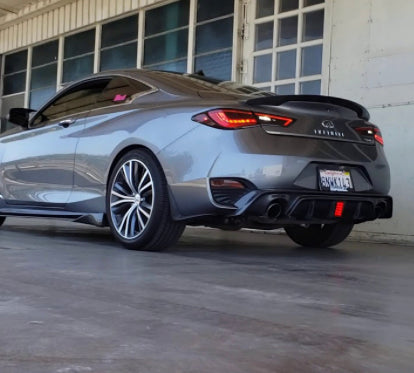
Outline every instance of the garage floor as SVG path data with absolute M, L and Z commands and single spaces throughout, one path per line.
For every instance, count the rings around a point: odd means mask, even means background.
M 344 372 L 412 372 L 414 364 L 414 247 L 352 242 L 346 242 L 334 249 L 313 250 L 296 247 L 285 235 L 223 231 L 189 228 L 175 248 L 163 253 L 134 252 L 123 249 L 112 239 L 108 230 L 70 223 L 40 220 L 8 219 L 0 231 L 0 373 L 145 372 L 175 373 Z

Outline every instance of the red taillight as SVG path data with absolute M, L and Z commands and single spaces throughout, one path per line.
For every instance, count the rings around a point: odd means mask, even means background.
M 373 137 L 379 144 L 384 145 L 384 141 L 381 132 L 378 127 L 377 127 L 373 125 L 372 126 L 358 127 L 354 129 L 364 138 L 365 136 L 368 139 Z
M 286 127 L 291 124 L 294 120 L 291 118 L 262 113 L 256 113 L 244 110 L 228 109 L 218 109 L 203 113 L 198 114 L 192 117 L 194 121 L 211 126 L 229 129 L 235 129 L 258 125 L 259 124 L 271 124 Z
M 258 124 L 258 120 L 252 112 L 239 110 L 227 109 L 221 109 L 208 112 L 208 116 L 216 123 L 222 127 L 235 129 L 233 128 L 239 128 Z
M 340 201 L 336 202 L 334 216 L 337 217 L 342 217 L 345 204 L 344 202 L 338 202 Z
M 376 141 L 382 145 L 384 145 L 384 142 L 381 132 L 378 128 L 375 128 L 375 133 L 374 137 Z
M 262 124 L 276 124 L 285 127 L 289 126 L 293 121 L 293 120 L 294 119 L 285 117 L 262 113 L 255 113 L 255 114 L 258 118 Z

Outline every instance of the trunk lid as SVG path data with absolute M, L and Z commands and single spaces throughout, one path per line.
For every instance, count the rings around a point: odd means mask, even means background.
M 374 134 L 366 131 L 361 131 L 360 128 L 367 129 L 376 127 L 369 122 L 369 113 L 363 106 L 351 101 L 334 97 L 311 95 L 288 95 L 286 96 L 275 96 L 261 97 L 247 100 L 245 103 L 252 107 L 255 113 L 262 113 L 284 116 L 294 119 L 293 123 L 286 127 L 271 123 L 262 123 L 263 130 L 272 135 L 283 135 L 316 138 L 326 140 L 354 142 L 375 145 Z

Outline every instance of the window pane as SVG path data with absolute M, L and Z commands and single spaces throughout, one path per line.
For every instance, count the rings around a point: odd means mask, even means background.
M 325 1 L 323 0 L 304 0 L 304 6 L 307 7 L 305 6 L 310 6 L 322 3 Z
M 36 110 L 40 109 L 42 105 L 46 103 L 55 93 L 56 91 L 54 85 L 53 87 L 49 87 L 31 91 L 30 96 L 30 102 L 29 107 Z
M 301 76 L 306 76 L 310 75 L 321 74 L 322 66 L 322 45 L 316 45 L 318 46 L 307 47 L 302 49 Z
M 300 85 L 300 93 L 302 94 L 306 94 L 319 95 L 320 93 L 321 85 L 321 81 L 319 80 L 315 80 L 317 81 L 302 82 Z
M 315 40 L 316 39 L 323 39 L 324 15 L 324 11 L 322 10 L 320 11 L 305 13 L 304 16 L 303 41 Z
M 68 82 L 76 80 L 93 73 L 93 66 L 94 56 L 92 55 L 82 57 L 66 61 L 64 61 L 63 66 L 63 82 Z
M 256 25 L 255 40 L 255 50 L 260 50 L 265 49 L 272 48 L 273 42 L 273 22 L 269 22 L 265 23 Z
M 272 67 L 272 54 L 265 54 L 267 55 L 258 56 L 254 58 L 254 75 L 253 79 L 254 83 L 259 83 L 264 82 L 271 81 Z
M 232 54 L 232 50 L 202 56 L 195 58 L 195 71 L 202 70 L 206 76 L 212 77 L 217 79 L 226 80 L 230 80 L 231 78 Z
M 136 67 L 137 63 L 137 43 L 133 41 L 133 43 L 112 48 L 101 51 L 100 71 L 111 70 L 109 69 L 131 68 Z
M 13 73 L 19 71 L 26 70 L 27 68 L 27 50 L 26 50 L 19 52 L 8 55 L 5 58 L 5 68 L 4 73 L 7 74 Z
M 35 89 L 43 87 L 52 86 L 56 86 L 57 72 L 57 64 L 48 65 L 38 68 L 32 69 L 31 84 L 31 89 Z
M 77 56 L 92 52 L 94 51 L 95 39 L 95 29 L 91 30 L 80 33 L 70 36 L 66 37 L 64 41 L 64 59 Z
M 152 70 L 175 71 L 173 72 L 183 72 L 183 73 L 187 71 L 187 59 L 183 59 L 183 60 L 176 61 L 164 63 L 163 64 L 151 65 L 150 68 Z
M 224 19 L 197 26 L 196 33 L 196 54 L 203 53 L 214 50 L 227 48 L 232 46 L 233 42 L 233 16 L 228 18 Z
M 284 84 L 286 85 L 282 85 L 276 86 L 275 94 L 276 93 L 280 95 L 293 95 L 295 92 L 295 84 Z
M 102 92 L 104 88 L 108 85 L 109 81 L 108 79 L 99 80 L 87 83 L 75 88 L 64 94 L 65 95 L 56 100 L 43 111 L 43 115 L 50 120 L 54 120 L 65 116 L 78 113 L 89 110 L 95 105 L 98 97 Z M 34 121 L 37 125 L 42 121 L 41 116 L 40 116 Z
M 279 13 L 281 13 L 293 10 L 298 9 L 299 4 L 299 0 L 280 0 L 279 11 Z
M 257 0 L 256 5 L 256 19 L 274 14 L 274 0 Z
M 183 0 L 164 6 L 149 10 L 145 14 L 145 36 L 147 36 L 171 30 L 188 25 L 189 19 L 189 0 Z
M 3 94 L 5 95 L 12 94 L 25 91 L 26 81 L 26 71 L 19 73 L 7 76 L 4 76 L 4 81 Z
M 101 47 L 104 48 L 110 46 L 115 45 L 137 39 L 138 27 L 138 15 L 135 15 L 125 18 L 109 23 L 102 25 Z
M 54 40 L 54 41 L 34 47 L 32 57 L 32 67 L 34 67 L 57 61 L 58 55 L 58 40 Z
M 229 14 L 232 14 L 234 11 L 234 0 L 198 0 L 197 11 L 197 22 L 206 21 L 204 20 L 212 19 Z
M 294 17 L 290 17 L 279 20 L 279 34 L 278 45 L 281 46 L 297 43 L 298 23 L 298 18 L 299 17 L 295 16 Z
M 155 37 L 149 38 L 145 40 L 144 51 L 144 65 L 148 65 L 181 58 L 187 56 L 188 30 L 184 29 Z
M 279 52 L 277 55 L 277 60 L 276 79 L 279 80 L 286 79 L 295 78 L 296 64 L 296 50 L 292 50 L 284 52 Z

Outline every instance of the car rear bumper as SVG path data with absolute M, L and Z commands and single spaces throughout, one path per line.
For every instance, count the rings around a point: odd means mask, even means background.
M 313 223 L 315 224 L 320 223 L 346 222 L 359 223 L 380 218 L 392 218 L 393 202 L 391 196 L 367 195 L 320 193 L 306 193 L 295 191 L 281 191 L 273 192 L 263 191 L 257 193 L 256 197 L 250 202 L 248 206 L 241 207 L 234 215 L 242 215 L 250 217 L 256 217 L 264 223 L 292 224 Z

